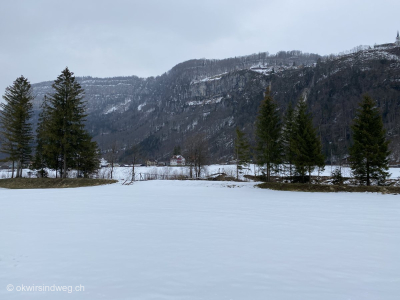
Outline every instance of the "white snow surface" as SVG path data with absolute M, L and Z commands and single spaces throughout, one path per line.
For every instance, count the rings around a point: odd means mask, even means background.
M 87 188 L 32 190 L 14 190 L 0 189 L 0 299 L 101 299 L 184 300 L 216 299 L 256 300 L 260 299 L 355 300 L 400 299 L 400 205 L 399 196 L 368 193 L 305 193 L 272 191 L 254 188 L 254 183 L 195 181 L 146 181 L 127 186 L 119 184 Z M 60 292 L 22 292 L 5 290 L 8 283 L 17 286 L 84 286 L 84 291 Z
M 151 167 L 135 167 L 136 180 L 140 180 L 140 174 L 151 174 L 175 176 L 184 175 L 189 176 L 189 168 L 186 166 L 171 166 L 157 167 L 153 166 Z M 216 164 L 204 166 L 201 175 L 202 179 L 218 173 L 225 173 L 229 176 L 236 177 L 236 165 L 221 165 Z M 114 167 L 113 174 L 113 179 L 126 181 L 132 179 L 132 167 Z M 251 164 L 248 169 L 244 170 L 240 177 L 241 180 L 247 180 L 243 175 L 249 175 L 260 174 L 258 166 Z M 99 178 L 110 178 L 111 167 L 109 167 L 99 169 Z M 324 171 L 320 172 L 320 176 L 331 176 L 332 171 L 338 166 L 334 166 L 326 165 Z M 390 168 L 389 171 L 392 179 L 396 179 L 400 178 L 400 168 Z M 0 179 L 11 178 L 11 170 L 0 170 Z M 348 167 L 341 167 L 343 177 L 352 177 L 351 169 Z M 48 169 L 49 177 L 55 177 L 55 171 Z M 23 177 L 28 177 L 29 169 L 23 169 Z M 76 178 L 76 171 L 69 172 L 69 177 Z M 312 174 L 317 177 L 318 171 L 316 169 Z M 193 127 L 197 124 L 194 120 Z

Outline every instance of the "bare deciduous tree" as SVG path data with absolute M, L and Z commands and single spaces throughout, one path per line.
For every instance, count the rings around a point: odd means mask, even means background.
M 111 145 L 111 149 L 107 152 L 106 157 L 111 166 L 110 175 L 111 179 L 113 179 L 113 173 L 114 165 L 117 159 L 118 151 L 118 145 L 116 140 L 115 139 Z
M 185 147 L 186 162 L 189 168 L 189 174 L 190 178 L 200 178 L 202 169 L 207 162 L 208 146 L 207 140 L 205 134 L 196 134 L 186 140 Z

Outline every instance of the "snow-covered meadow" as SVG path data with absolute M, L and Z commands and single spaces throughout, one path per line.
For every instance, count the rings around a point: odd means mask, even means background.
M 128 186 L 120 184 L 85 188 L 36 190 L 0 190 L 0 299 L 104 299 L 181 300 L 219 299 L 253 300 L 262 299 L 353 300 L 400 299 L 400 205 L 399 196 L 368 193 L 309 193 L 283 192 L 259 189 L 249 182 L 177 181 L 164 181 L 154 180 L 138 182 Z M 23 287 L 69 287 L 64 291 L 19 291 Z

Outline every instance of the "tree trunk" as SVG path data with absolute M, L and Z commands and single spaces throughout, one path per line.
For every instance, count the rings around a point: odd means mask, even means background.
M 17 165 L 16 179 L 17 178 L 19 178 L 20 170 L 20 164 L 18 160 Z
M 64 169 L 63 178 L 66 178 L 67 172 L 67 156 L 65 150 L 64 153 L 64 159 L 63 166 L 64 164 L 63 169 Z
M 135 169 L 134 171 L 135 168 L 133 163 L 132 170 L 132 176 L 131 181 L 135 181 Z
M 137 157 L 133 156 L 132 163 L 132 176 L 131 181 L 135 181 L 135 168 L 136 158 Z
M 23 166 L 22 162 L 23 162 L 21 158 L 20 167 L 20 175 L 21 179 L 23 175 Z
M 20 164 L 19 177 L 22 178 L 23 170 L 22 161 L 21 159 Z
M 15 165 L 15 161 L 13 159 L 12 166 L 12 177 L 10 178 L 14 178 Z
M 63 163 L 60 163 L 59 177 L 62 178 L 63 174 Z M 57 164 L 58 166 L 58 162 L 57 160 Z
M 239 180 L 239 163 L 238 154 L 238 150 L 236 153 L 236 171 L 237 175 L 236 173 L 237 180 Z

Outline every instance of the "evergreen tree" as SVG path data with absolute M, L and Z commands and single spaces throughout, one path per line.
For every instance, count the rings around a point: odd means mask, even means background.
M 46 162 L 51 159 L 45 157 L 46 155 L 44 150 L 44 146 L 46 141 L 46 120 L 48 120 L 48 114 L 47 98 L 46 95 L 40 109 L 42 109 L 39 115 L 38 125 L 36 129 L 36 143 L 35 154 L 33 164 L 34 168 L 39 170 L 39 177 L 47 177 L 47 174 L 45 170 L 46 166 Z
M 49 96 L 43 109 L 41 122 L 38 127 L 43 131 L 39 136 L 42 149 L 40 154 L 45 161 L 47 167 L 60 171 L 60 177 L 66 178 L 68 168 L 78 168 L 86 175 L 98 168 L 97 149 L 97 144 L 91 142 L 91 139 L 84 127 L 84 122 L 86 117 L 85 110 L 85 104 L 83 100 L 84 91 L 71 72 L 66 67 L 54 82 L 52 86 L 55 92 Z
M 17 162 L 17 172 L 16 177 L 21 177 L 23 165 L 30 161 L 31 157 L 31 143 L 33 139 L 32 126 L 29 121 L 32 116 L 32 101 L 34 98 L 32 95 L 32 89 L 28 80 L 25 77 L 21 76 L 15 80 L 11 86 L 7 87 L 3 98 L 6 103 L 0 103 L 1 110 L 0 113 L 0 122 L 2 129 L 0 133 L 2 141 L 1 152 L 8 154 L 8 159 L 13 160 L 13 172 L 12 176 L 14 176 L 14 162 Z
M 371 179 L 378 180 L 378 183 L 382 183 L 390 175 L 388 172 L 388 157 L 390 153 L 388 149 L 388 142 L 385 137 L 385 133 L 381 116 L 374 100 L 366 94 L 363 101 L 361 102 L 352 126 L 353 138 L 353 143 L 350 149 L 350 161 L 353 174 L 361 183 L 366 183 L 368 187 L 371 183 Z
M 284 172 L 289 175 L 291 180 L 294 173 L 294 169 L 293 165 L 295 156 L 295 151 L 294 147 L 295 139 L 295 112 L 291 102 L 290 102 L 285 115 L 284 119 L 284 123 L 282 131 L 283 158 L 284 166 Z
M 175 146 L 173 150 L 173 155 L 181 155 L 181 146 L 179 145 L 177 146 Z
M 245 138 L 245 133 L 236 128 L 235 150 L 236 166 L 237 179 L 239 179 L 239 175 L 243 170 L 243 169 L 247 168 L 250 163 L 250 145 L 246 137 Z
M 266 179 L 269 183 L 270 179 L 271 173 L 277 170 L 281 162 L 282 154 L 281 155 L 282 149 L 280 137 L 281 133 L 281 129 L 280 118 L 278 114 L 277 106 L 270 93 L 270 89 L 267 88 L 264 99 L 260 106 L 256 124 L 257 154 L 257 163 L 262 166 L 266 166 Z
M 100 153 L 97 143 L 92 141 L 90 135 L 86 132 L 85 132 L 78 143 L 78 148 L 76 152 L 75 164 L 74 165 L 78 172 L 78 177 L 81 173 L 83 177 L 86 178 L 92 173 L 96 171 L 99 167 L 100 162 L 99 158 L 98 153 Z
M 306 174 L 308 173 L 309 179 L 309 183 L 311 183 L 311 174 L 316 167 L 324 168 L 324 160 L 321 143 L 317 136 L 316 131 L 312 124 L 312 119 L 311 115 L 307 113 L 307 106 L 305 101 L 302 99 L 298 102 L 295 120 L 294 138 L 293 142 L 294 157 L 293 161 L 295 166 L 296 173 L 302 178 L 302 182 L 304 183 Z

